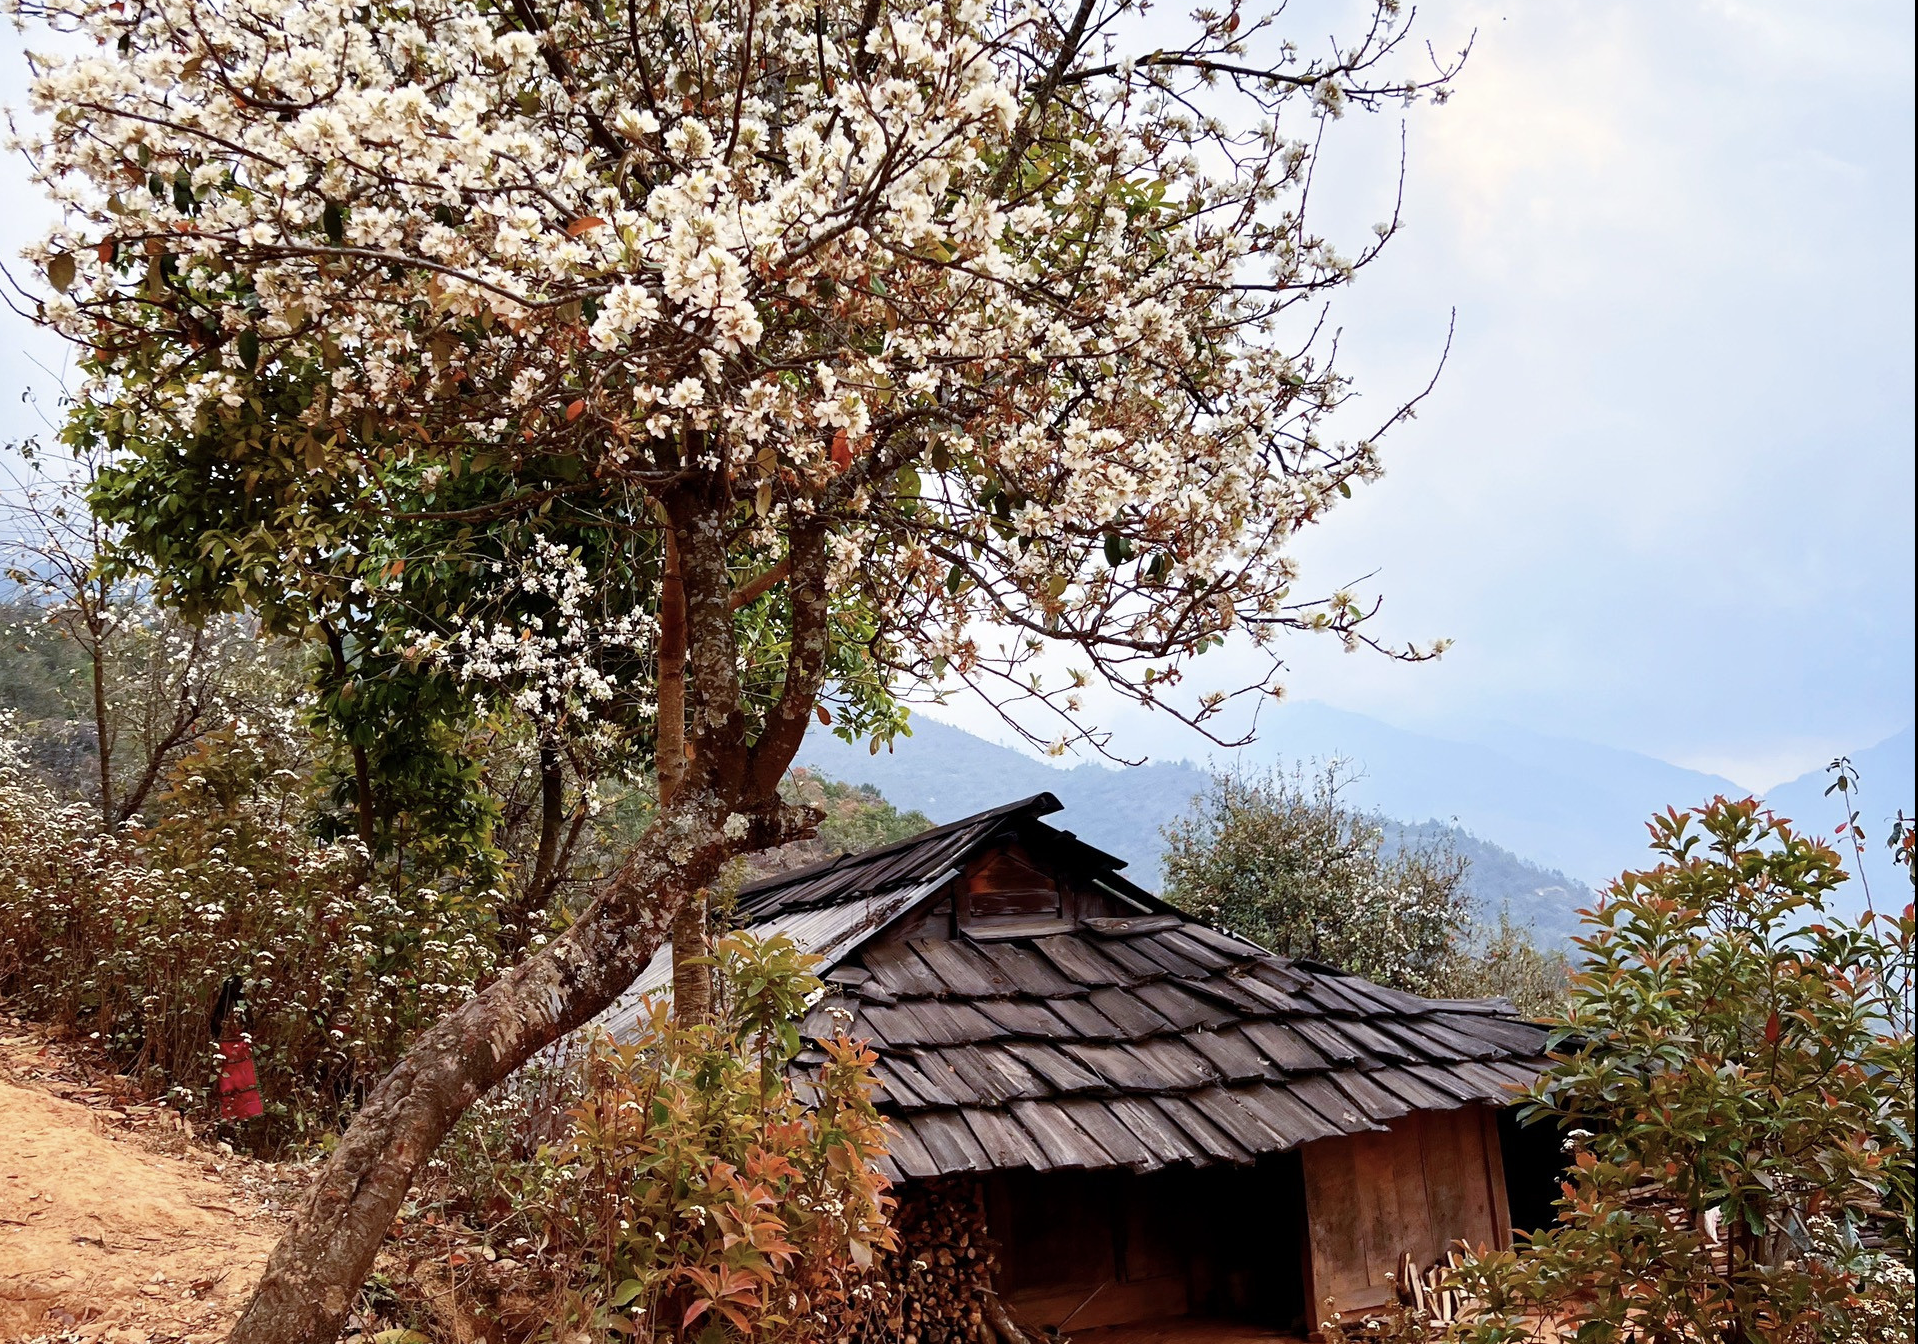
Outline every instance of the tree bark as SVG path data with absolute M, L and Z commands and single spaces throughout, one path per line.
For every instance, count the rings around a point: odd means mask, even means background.
M 112 792 L 111 754 L 112 744 L 105 690 L 104 658 L 105 654 L 103 632 L 94 636 L 91 661 L 93 711 L 95 722 L 99 773 L 100 811 L 102 825 L 112 828 L 114 815 Z
M 685 590 L 677 541 L 671 524 L 664 528 L 657 683 L 657 721 L 655 741 L 656 782 L 659 804 L 664 808 L 672 803 L 687 772 L 685 721 L 685 683 L 687 644 Z M 710 1020 L 712 993 L 711 967 L 697 963 L 710 955 L 706 902 L 703 892 L 683 903 L 672 925 L 673 1010 L 676 1020 L 690 1025 Z
M 602 1011 L 629 985 L 657 949 L 680 905 L 707 883 L 734 852 L 783 843 L 809 827 L 810 814 L 780 806 L 751 815 L 745 836 L 727 838 L 723 822 L 736 808 L 710 791 L 698 791 L 662 810 L 610 890 L 570 929 L 425 1032 L 368 1098 L 305 1197 L 287 1234 L 275 1249 L 252 1299 L 230 1338 L 230 1344 L 324 1344 L 335 1339 L 417 1172 L 469 1106 L 543 1048 Z
M 365 748 L 355 743 L 350 746 L 355 776 L 357 831 L 370 863 L 374 845 L 374 817 L 369 759 Z M 348 670 L 341 636 L 332 625 L 323 623 L 321 627 L 331 656 L 335 676 L 344 685 Z

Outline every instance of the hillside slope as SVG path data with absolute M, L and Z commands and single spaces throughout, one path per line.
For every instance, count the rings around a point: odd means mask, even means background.
M 1154 889 L 1160 882 L 1161 828 L 1184 812 L 1207 785 L 1207 772 L 1186 762 L 1161 762 L 1119 770 L 1088 763 L 1061 769 L 932 719 L 914 716 L 914 735 L 875 755 L 819 732 L 807 739 L 799 763 L 847 783 L 874 785 L 895 807 L 918 809 L 936 823 L 953 820 L 1017 798 L 1048 790 L 1059 797 L 1066 808 L 1053 822 L 1129 862 L 1133 878 Z M 1532 862 L 1455 824 L 1431 820 L 1389 829 L 1389 836 L 1415 841 L 1445 840 L 1472 861 L 1469 887 L 1488 915 L 1508 907 L 1517 923 L 1531 923 L 1544 937 L 1561 937 L 1577 925 L 1573 911 L 1594 899 L 1590 888 L 1561 872 Z

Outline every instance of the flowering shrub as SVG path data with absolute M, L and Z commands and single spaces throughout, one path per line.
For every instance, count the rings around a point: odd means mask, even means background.
M 211 1036 L 212 1006 L 229 977 L 241 979 L 240 1022 L 250 1034 L 268 1116 L 252 1139 L 274 1143 L 333 1127 L 367 1081 L 389 1067 L 415 1030 L 467 994 L 493 967 L 485 908 L 475 896 L 400 884 L 364 883 L 365 857 L 353 842 L 321 843 L 307 829 L 312 805 L 286 751 L 292 725 L 233 726 L 208 736 L 177 767 L 152 825 L 105 832 L 92 807 L 62 803 L 26 769 L 5 724 L 0 724 L 0 989 L 30 1014 L 96 1036 L 130 1072 L 169 1089 L 175 1104 L 191 1114 L 210 1110 L 220 1061 Z
M 885 1145 L 880 1121 L 870 1102 L 872 1054 L 843 1038 L 825 1045 L 825 1059 L 809 1082 L 795 1087 L 785 1069 L 800 1044 L 794 1021 L 820 985 L 788 939 L 734 935 L 715 948 L 722 1007 L 718 1024 L 685 1027 L 660 1006 L 637 1041 L 592 1040 L 582 1058 L 564 1131 L 526 1160 L 512 1161 L 506 1132 L 539 1125 L 547 1080 L 508 1100 L 504 1118 L 477 1107 L 442 1161 L 450 1183 L 468 1181 L 464 1199 L 516 1257 L 533 1260 L 547 1281 L 546 1321 L 604 1336 L 658 1341 L 717 1338 L 805 1344 L 842 1340 L 874 1301 L 870 1270 L 894 1246 L 884 1179 L 870 1167 Z M 481 1126 L 491 1132 L 497 1159 L 454 1171 Z

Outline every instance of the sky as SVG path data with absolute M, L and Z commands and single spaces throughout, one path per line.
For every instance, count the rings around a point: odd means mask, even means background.
M 1406 230 L 1335 309 L 1345 361 L 1371 414 L 1424 386 L 1456 320 L 1450 360 L 1418 418 L 1385 440 L 1386 474 L 1303 540 L 1306 587 L 1328 589 L 1359 578 L 1386 599 L 1377 630 L 1390 639 L 1453 639 L 1443 661 L 1413 667 L 1307 640 L 1292 648 L 1289 693 L 1415 729 L 1492 721 L 1640 752 L 1763 788 L 1896 733 L 1913 717 L 1913 18 L 1909 4 L 1606 0 L 1427 4 L 1419 28 L 1441 50 L 1474 44 L 1449 104 L 1337 122 L 1315 190 L 1327 232 L 1353 239 L 1389 211 L 1404 129 Z M 46 432 L 65 352 L 23 320 L 0 311 L 0 441 Z M 0 166 L 0 250 L 8 260 L 44 219 L 18 160 Z M 1115 715 L 1119 750 L 1194 755 L 1163 725 Z M 1308 46 L 1329 28 L 1331 4 L 1302 5 L 1283 22 Z M 5 34 L 0 99 L 21 102 L 20 38 Z

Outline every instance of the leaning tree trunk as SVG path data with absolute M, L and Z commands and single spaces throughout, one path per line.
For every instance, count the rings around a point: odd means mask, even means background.
M 230 1338 L 231 1344 L 324 1344 L 335 1339 L 417 1172 L 471 1104 L 543 1048 L 606 1008 L 646 965 L 687 896 L 707 884 L 732 853 L 779 843 L 798 833 L 811 817 L 784 809 L 752 817 L 746 836 L 725 837 L 726 804 L 707 792 L 685 795 L 659 816 L 611 889 L 570 929 L 425 1032 L 368 1098 L 309 1190 Z

